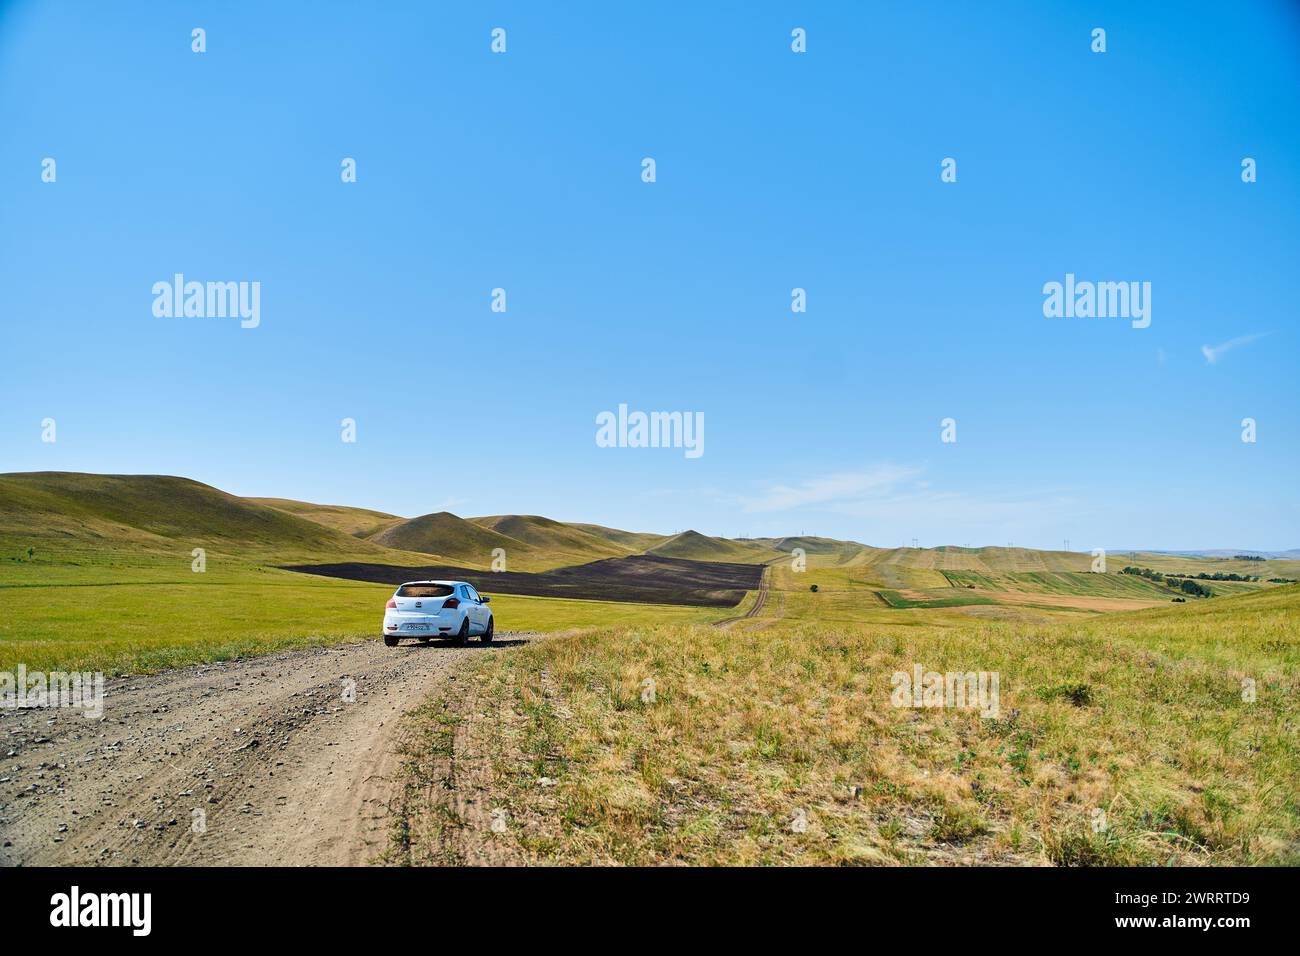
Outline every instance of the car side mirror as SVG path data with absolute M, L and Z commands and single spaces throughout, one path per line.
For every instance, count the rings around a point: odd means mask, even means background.
M 481 596 L 481 604 L 489 604 L 491 600 L 489 596 Z

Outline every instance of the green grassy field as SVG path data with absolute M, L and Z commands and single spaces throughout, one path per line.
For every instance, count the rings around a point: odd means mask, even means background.
M 721 631 L 696 627 L 605 628 L 540 642 L 481 661 L 472 693 L 433 702 L 415 718 L 420 743 L 407 769 L 432 797 L 411 807 L 405 832 L 422 835 L 406 858 L 429 862 L 497 861 L 593 864 L 957 863 L 1187 865 L 1300 863 L 1300 678 L 1300 586 L 1186 605 L 1048 624 L 966 622 L 963 626 L 919 626 L 913 621 L 832 626 L 789 621 Z M 890 676 L 918 664 L 929 670 L 999 673 L 1001 710 L 995 719 L 967 709 L 895 707 Z M 448 793 L 433 780 L 452 749 L 489 761 L 472 792 Z M 497 836 L 458 815 L 465 806 L 506 809 L 511 827 Z M 656 683 L 652 702 L 641 695 L 647 677 Z
M 922 596 L 910 597 L 893 590 L 884 589 L 877 592 L 889 607 L 897 609 L 902 608 L 926 608 L 959 607 L 979 605 L 991 605 L 997 603 L 990 597 L 967 595 L 959 592 L 945 593 L 926 593 Z
M 444 560 L 487 569 L 497 546 L 505 548 L 510 569 L 535 570 L 635 552 L 596 533 L 540 518 L 509 516 L 468 521 L 445 512 L 410 520 L 370 510 L 275 499 L 243 499 L 188 479 L 165 476 L 114 476 L 65 473 L 27 473 L 0 477 L 0 671 L 25 663 L 29 669 L 74 669 L 134 673 L 303 646 L 377 639 L 390 587 L 279 571 L 275 565 L 352 560 L 413 566 Z M 555 631 L 608 624 L 715 621 L 735 613 L 731 610 L 492 595 L 498 631 Z M 204 551 L 204 571 L 193 570 L 195 548 Z M 529 540 L 499 533 L 500 526 Z
M 1180 592 L 1138 576 L 1119 573 L 1124 563 L 1110 561 L 1107 573 L 1089 572 L 1090 556 L 1050 552 L 1040 563 L 1000 548 L 936 556 L 910 549 L 841 553 L 808 554 L 804 571 L 796 572 L 789 557 L 772 561 L 772 581 L 790 618 L 842 622 L 888 621 L 881 608 L 896 611 L 966 611 L 962 616 L 928 616 L 921 619 L 939 623 L 971 617 L 1043 621 L 1159 606 L 1173 602 Z M 1276 587 L 1265 582 L 1206 582 L 1218 597 Z M 1078 570 L 987 570 L 991 562 L 1009 567 L 1039 564 L 1080 564 Z M 1219 560 L 1186 561 L 1183 571 L 1228 571 Z M 936 565 L 958 563 L 958 559 L 983 570 L 939 569 Z M 1266 562 L 1264 568 L 1245 572 L 1234 562 L 1237 573 L 1274 574 L 1269 568 L 1284 562 Z
M 1088 595 L 1143 598 L 1168 597 L 1168 591 L 1143 578 L 1115 573 L 1097 574 L 1086 572 L 1032 572 L 984 573 L 945 571 L 944 576 L 953 587 L 966 587 L 973 584 L 976 589 L 990 591 L 1022 591 L 1031 593 L 1082 594 Z
M 142 567 L 103 564 L 84 567 L 29 568 L 28 581 L 10 568 L 0 583 L 0 671 L 11 670 L 20 662 L 33 670 L 78 669 L 111 673 L 134 673 L 305 646 L 378 639 L 385 603 L 394 589 L 389 585 L 342 581 L 253 566 L 192 573 L 187 562 L 182 569 L 155 564 Z M 661 622 L 709 622 L 731 615 L 731 610 L 555 599 L 510 595 L 490 595 L 499 631 L 553 631 L 610 624 L 627 625 Z
M 42 561 L 0 564 L 0 671 L 22 662 L 32 669 L 93 669 L 111 673 L 140 672 L 296 647 L 374 639 L 391 586 L 305 576 L 258 565 L 218 564 L 201 575 L 191 572 L 188 562 L 160 558 L 126 564 L 107 560 L 65 564 Z M 812 620 L 827 624 L 875 624 L 893 627 L 961 628 L 972 624 L 961 608 L 996 605 L 992 598 L 958 596 L 917 601 L 862 586 L 828 587 L 815 594 L 802 588 L 782 589 L 779 573 L 764 618 L 796 624 Z M 494 594 L 493 607 L 501 630 L 550 632 L 577 628 L 711 622 L 741 614 L 753 604 L 753 594 L 736 609 L 710 609 L 542 598 Z M 1051 620 L 1071 616 L 1067 609 L 1030 605 L 1006 609 L 1014 620 Z

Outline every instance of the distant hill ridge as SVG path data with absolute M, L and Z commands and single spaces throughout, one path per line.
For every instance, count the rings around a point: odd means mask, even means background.
M 692 529 L 671 535 L 626 531 L 590 523 L 564 522 L 536 515 L 499 515 L 463 518 L 443 510 L 409 519 L 374 510 L 277 498 L 242 498 L 185 477 L 152 475 L 104 475 L 64 472 L 31 472 L 0 475 L 0 553 L 15 558 L 30 546 L 43 553 L 101 551 L 175 554 L 179 548 L 206 547 L 257 561 L 274 557 L 275 563 L 341 557 L 412 566 L 414 556 L 429 556 L 449 564 L 486 569 L 502 553 L 508 571 L 538 571 L 639 554 L 711 562 L 760 564 L 789 559 L 797 548 L 825 565 L 864 569 L 883 581 L 900 572 L 941 580 L 941 572 L 963 570 L 983 573 L 1089 571 L 1092 560 L 1090 553 L 995 547 L 878 548 L 858 542 L 807 535 L 740 539 L 709 536 Z M 1139 563 L 1160 570 L 1180 570 L 1193 556 L 1210 566 L 1226 567 L 1237 554 L 1256 554 L 1275 559 L 1268 572 L 1300 577 L 1300 548 L 1278 553 L 1225 549 L 1199 553 L 1114 551 L 1109 554 L 1111 564 Z
M 1231 558 L 1239 556 L 1245 556 L 1262 558 L 1268 560 L 1293 560 L 1300 559 L 1300 548 L 1281 551 L 1265 551 L 1250 549 L 1218 549 L 1196 550 L 1162 550 L 1154 549 L 1150 550 L 1136 549 L 1140 553 L 1146 553 L 1177 556 L 1217 558 Z M 1117 554 L 1129 553 L 1131 549 L 1121 549 L 1110 552 Z

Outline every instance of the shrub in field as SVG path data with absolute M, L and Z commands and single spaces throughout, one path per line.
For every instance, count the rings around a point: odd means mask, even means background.
M 1079 682 L 1068 682 L 1047 688 L 1043 688 L 1038 691 L 1038 696 L 1044 700 L 1063 699 L 1078 707 L 1090 706 L 1093 702 L 1093 692 L 1090 684 Z

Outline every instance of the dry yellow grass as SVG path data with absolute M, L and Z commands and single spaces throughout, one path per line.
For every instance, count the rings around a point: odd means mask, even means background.
M 736 863 L 1268 864 L 1300 862 L 1298 643 L 1300 587 L 1187 606 L 1044 625 L 966 621 L 961 626 L 792 624 L 725 630 L 680 626 L 599 630 L 550 639 L 485 661 L 470 694 L 433 704 L 422 717 L 455 727 L 454 746 L 487 762 L 489 769 L 461 786 L 478 788 L 475 799 L 445 793 L 428 807 L 470 806 L 503 810 L 510 826 L 497 834 L 465 814 L 450 813 L 439 828 L 443 859 L 587 864 Z M 973 710 L 894 707 L 890 676 L 920 663 L 926 670 L 999 673 L 1000 714 L 992 720 Z M 646 678 L 656 685 L 653 702 L 641 697 Z M 1246 679 L 1254 681 L 1255 700 L 1242 692 Z

